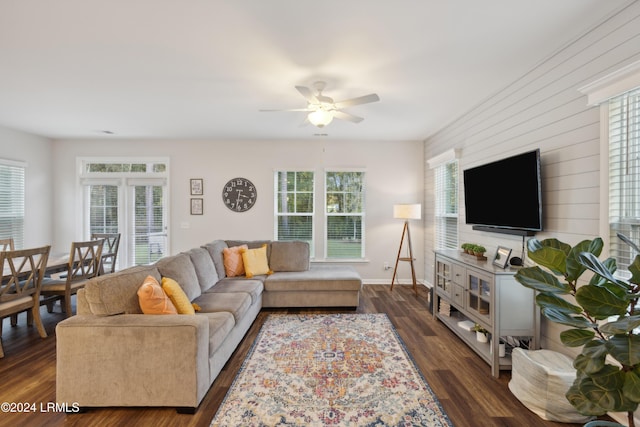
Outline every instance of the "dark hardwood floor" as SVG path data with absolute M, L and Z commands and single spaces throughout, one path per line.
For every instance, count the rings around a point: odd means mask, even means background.
M 579 426 L 544 421 L 528 410 L 508 390 L 509 372 L 503 371 L 498 379 L 492 378 L 489 366 L 441 323 L 433 319 L 428 309 L 426 290 L 422 287 L 418 298 L 409 286 L 396 286 L 391 293 L 389 286 L 365 285 L 357 312 L 367 313 L 382 312 L 388 315 L 415 361 L 455 426 Z M 20 314 L 18 327 L 11 327 L 8 319 L 4 320 L 2 338 L 6 357 L 0 360 L 0 402 L 24 403 L 35 406 L 36 411 L 29 413 L 0 413 L 0 426 L 154 426 L 208 426 L 232 382 L 267 315 L 272 312 L 339 312 L 344 310 L 263 310 L 211 388 L 194 415 L 179 414 L 172 408 L 96 408 L 84 413 L 68 414 L 47 410 L 48 402 L 55 402 L 56 356 L 55 324 L 65 317 L 60 313 L 47 314 L 43 308 L 43 317 L 49 337 L 45 339 L 40 338 L 35 327 L 26 327 L 26 314 Z M 157 375 L 171 375 L 160 371 Z

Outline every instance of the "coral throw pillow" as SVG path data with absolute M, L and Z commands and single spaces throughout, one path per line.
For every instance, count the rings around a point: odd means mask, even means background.
M 225 268 L 226 276 L 229 277 L 241 276 L 245 274 L 245 270 L 242 255 L 242 251 L 248 249 L 248 245 L 242 245 L 223 249 L 224 266 Z
M 164 291 L 156 279 L 152 276 L 147 276 L 143 283 L 140 287 L 137 292 L 140 306 L 144 314 L 177 314 L 176 308 L 170 299 Z
M 163 277 L 161 283 L 162 281 L 162 288 L 171 300 L 177 310 L 178 314 L 195 314 L 194 306 L 192 305 L 187 296 L 180 286 L 176 281 L 172 279 L 167 277 Z
M 253 249 L 246 249 L 242 250 L 242 257 L 247 279 L 257 275 L 273 274 L 269 267 L 267 257 L 267 246 L 265 243 L 261 248 Z

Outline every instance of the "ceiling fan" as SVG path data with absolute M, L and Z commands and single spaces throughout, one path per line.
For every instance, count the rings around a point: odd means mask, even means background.
M 300 111 L 309 112 L 305 121 L 321 128 L 329 124 L 335 118 L 349 121 L 355 123 L 361 122 L 364 118 L 342 111 L 342 109 L 357 105 L 375 102 L 381 100 L 376 93 L 341 101 L 337 102 L 329 97 L 322 94 L 326 86 L 326 82 L 318 81 L 313 84 L 314 89 L 318 92 L 315 95 L 311 89 L 305 86 L 294 86 L 298 91 L 307 101 L 307 107 L 305 108 L 278 110 L 259 110 L 262 112 L 287 111 Z

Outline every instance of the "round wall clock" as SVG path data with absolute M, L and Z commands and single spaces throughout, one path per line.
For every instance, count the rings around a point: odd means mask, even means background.
M 257 198 L 257 191 L 252 182 L 245 178 L 233 178 L 224 185 L 222 192 L 222 198 L 225 205 L 231 210 L 235 212 L 243 212 L 248 210 L 253 207 Z

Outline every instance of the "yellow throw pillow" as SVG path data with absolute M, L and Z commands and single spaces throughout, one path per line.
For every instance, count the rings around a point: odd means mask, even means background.
M 245 270 L 241 251 L 248 249 L 248 245 L 242 245 L 223 249 L 224 266 L 225 268 L 226 276 L 229 277 L 241 276 L 245 274 Z
M 164 291 L 156 279 L 152 276 L 147 276 L 137 292 L 141 309 L 144 314 L 177 314 L 176 308 L 170 299 Z
M 242 257 L 247 279 L 257 275 L 268 275 L 273 273 L 269 267 L 267 257 L 267 246 L 265 243 L 261 248 L 253 249 L 246 249 L 242 250 Z
M 163 277 L 161 282 L 162 284 L 162 288 L 171 300 L 177 310 L 178 314 L 195 314 L 194 308 L 185 293 L 180 286 L 176 281 L 172 279 L 167 277 Z

